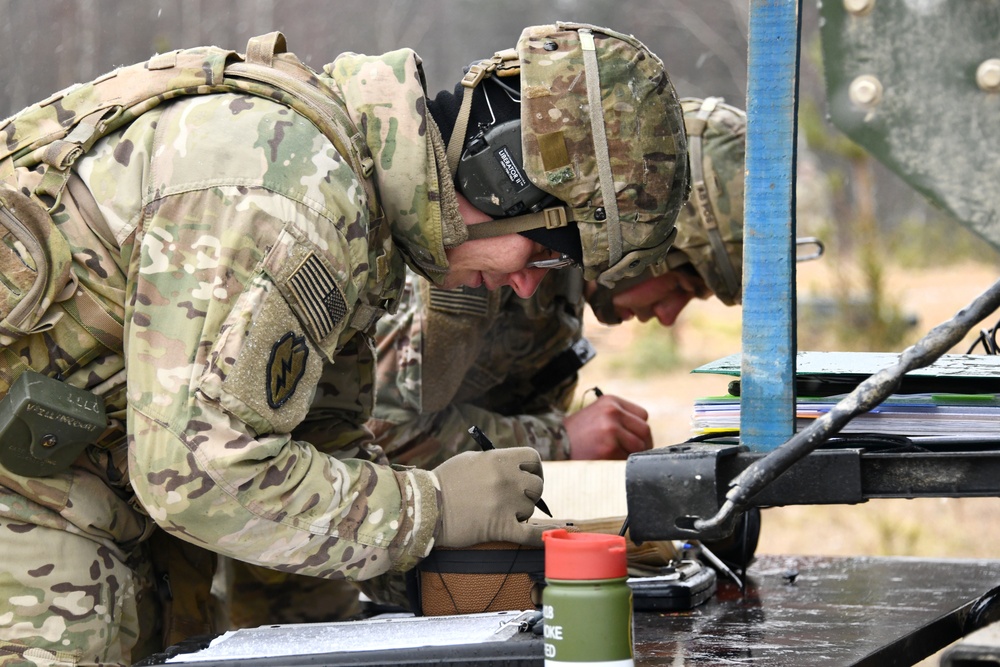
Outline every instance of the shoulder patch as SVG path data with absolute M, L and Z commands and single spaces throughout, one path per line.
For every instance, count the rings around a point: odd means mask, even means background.
M 287 284 L 301 306 L 302 314 L 309 320 L 309 324 L 320 340 L 329 335 L 347 314 L 346 302 L 331 273 L 315 254 L 310 254 L 289 278 Z
M 267 397 L 268 403 L 272 409 L 277 409 L 286 403 L 293 395 L 299 382 L 305 373 L 309 350 L 304 336 L 297 336 L 291 330 L 282 336 L 272 347 L 267 367 Z

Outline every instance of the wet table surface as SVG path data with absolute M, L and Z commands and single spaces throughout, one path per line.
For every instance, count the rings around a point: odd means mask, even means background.
M 690 612 L 665 614 L 642 613 L 635 616 L 635 656 L 637 665 L 703 666 L 738 665 L 798 666 L 911 665 L 958 638 L 969 606 L 985 593 L 1000 584 L 1000 561 L 962 560 L 933 560 L 910 558 L 850 558 L 763 556 L 748 570 L 745 596 L 736 585 L 720 577 L 716 596 Z
M 984 594 L 1000 584 L 1000 561 L 895 558 L 762 556 L 748 570 L 745 594 L 733 583 L 720 577 L 714 597 L 689 611 L 665 613 L 639 612 L 634 615 L 634 664 L 679 667 L 716 667 L 732 665 L 760 665 L 770 667 L 878 667 L 911 665 L 959 638 L 970 608 Z M 298 665 L 435 665 L 462 665 L 534 667 L 543 665 L 543 639 L 530 633 L 518 633 L 506 641 L 380 651 L 322 650 L 288 651 L 289 646 L 303 646 L 293 639 L 297 633 L 317 634 L 324 624 L 306 624 L 299 626 L 272 626 L 249 632 L 279 632 L 283 658 L 264 648 L 250 659 L 208 659 L 195 653 L 177 656 L 169 662 L 196 662 L 201 667 L 266 667 Z M 159 656 L 141 664 L 164 664 Z

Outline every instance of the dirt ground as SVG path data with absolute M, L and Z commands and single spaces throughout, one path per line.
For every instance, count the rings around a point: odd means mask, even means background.
M 900 499 L 871 501 L 857 506 L 802 506 L 765 509 L 759 553 L 839 555 L 880 555 L 979 558 L 1000 558 L 1000 499 Z M 580 391 L 595 386 L 643 405 L 649 412 L 657 447 L 679 443 L 691 436 L 690 424 L 695 398 L 725 393 L 728 379 L 722 376 L 690 374 L 690 368 L 740 350 L 740 308 L 727 308 L 715 300 L 690 304 L 668 335 L 673 336 L 679 363 L 675 370 L 641 376 L 622 370 L 643 336 L 641 327 L 657 326 L 628 323 L 619 327 L 605 327 L 594 321 L 587 322 L 585 332 L 598 350 L 598 355 L 581 373 Z M 914 339 L 952 316 L 1000 277 L 1000 267 L 973 264 L 923 271 L 890 269 L 886 281 L 890 298 L 897 299 L 903 310 L 918 316 Z M 822 292 L 830 283 L 829 269 L 821 261 L 798 265 L 797 285 L 800 297 Z M 609 515 L 622 509 L 622 499 L 611 492 L 605 494 Z M 965 353 L 973 335 L 951 351 Z M 619 466 L 606 466 L 612 478 L 622 474 Z M 985 328 L 994 325 L 993 318 L 982 323 Z M 601 508 L 588 510 L 600 515 Z

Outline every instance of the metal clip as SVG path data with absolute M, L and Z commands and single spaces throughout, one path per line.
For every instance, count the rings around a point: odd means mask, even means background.
M 504 62 L 512 59 L 512 53 L 509 49 L 494 54 L 489 60 L 483 60 L 470 66 L 469 71 L 466 73 L 461 81 L 461 85 L 467 88 L 474 88 L 485 78 L 493 74 Z M 516 58 L 516 51 L 513 51 L 513 57 Z
M 820 258 L 824 253 L 825 247 L 821 240 L 815 237 L 802 237 L 796 239 L 796 262 L 808 261 Z M 798 254 L 798 248 L 812 245 L 816 248 L 812 253 Z
M 475 88 L 489 72 L 488 67 L 483 65 L 488 65 L 488 61 L 482 61 L 469 67 L 469 70 L 463 77 L 461 81 L 461 85 L 467 88 Z
M 508 621 L 500 623 L 494 634 L 498 633 L 502 630 L 512 625 L 516 625 L 518 632 L 529 632 L 540 619 L 541 621 L 542 613 L 536 610 L 526 610 L 514 618 Z

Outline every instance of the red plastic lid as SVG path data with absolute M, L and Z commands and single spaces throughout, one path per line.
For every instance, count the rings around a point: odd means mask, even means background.
M 542 535 L 545 549 L 545 576 L 552 579 L 569 580 L 611 579 L 627 577 L 627 559 L 625 537 L 606 534 L 572 532 L 562 528 L 545 531 Z

